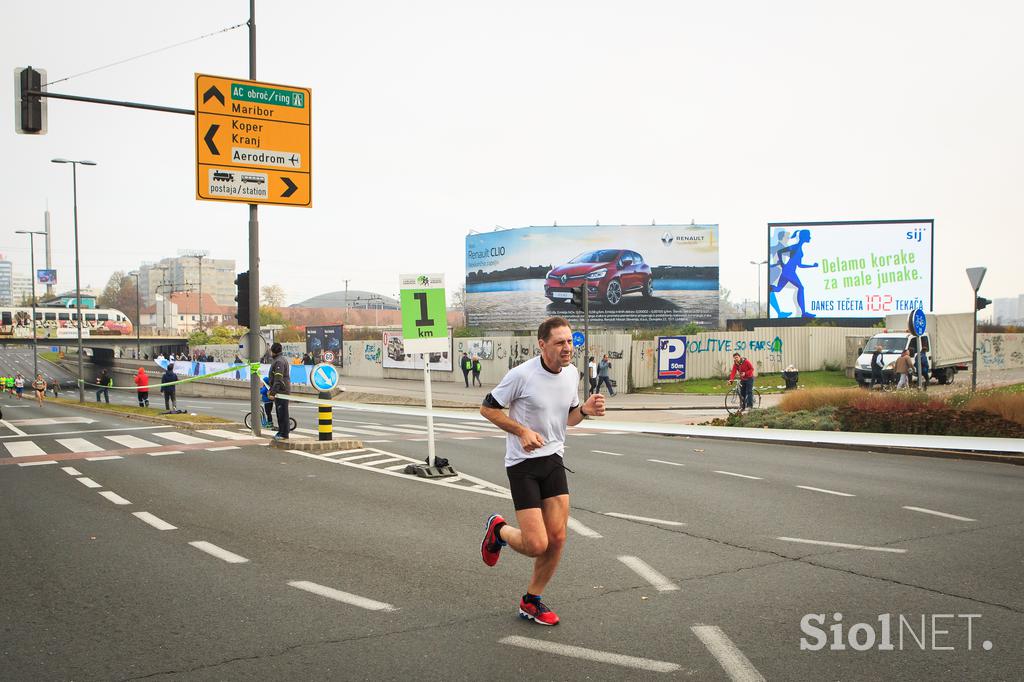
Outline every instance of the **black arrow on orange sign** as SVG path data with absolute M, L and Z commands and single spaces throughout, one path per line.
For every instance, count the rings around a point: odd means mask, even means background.
M 219 124 L 212 124 L 204 138 L 204 140 L 210 151 L 213 155 L 219 155 L 219 152 L 213 140 L 214 136 L 219 128 Z
M 221 106 L 225 104 L 225 100 L 223 95 L 215 85 L 213 85 L 204 93 L 203 98 L 203 102 L 204 104 L 210 100 L 211 98 L 216 99 L 220 102 Z
M 283 199 L 289 197 L 297 190 L 297 185 L 292 182 L 288 177 L 282 176 L 283 181 L 287 187 L 286 191 L 280 195 Z

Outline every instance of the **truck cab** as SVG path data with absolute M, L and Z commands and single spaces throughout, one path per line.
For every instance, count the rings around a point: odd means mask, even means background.
M 918 350 L 918 339 L 921 338 L 921 344 L 928 359 L 928 368 L 932 367 L 930 352 L 930 340 L 927 334 L 917 337 L 905 332 L 884 332 L 875 335 L 869 339 L 861 349 L 854 367 L 854 376 L 859 385 L 868 387 L 871 383 L 871 361 L 874 353 L 879 346 L 882 350 L 883 382 L 888 383 L 895 381 L 894 371 L 895 363 L 904 350 L 908 350 L 916 368 L 916 357 Z

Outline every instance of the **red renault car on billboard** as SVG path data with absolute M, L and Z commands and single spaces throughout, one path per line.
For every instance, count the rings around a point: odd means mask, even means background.
M 612 306 L 618 305 L 625 294 L 635 292 L 647 297 L 652 296 L 652 281 L 651 268 L 636 251 L 622 249 L 601 249 L 582 253 L 564 264 L 555 267 L 547 273 L 545 281 L 545 296 L 553 302 L 566 302 L 572 300 L 572 290 L 585 282 L 590 300 L 602 300 Z

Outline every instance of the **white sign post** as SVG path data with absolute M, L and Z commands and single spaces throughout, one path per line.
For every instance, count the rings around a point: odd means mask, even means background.
M 454 471 L 447 473 L 441 473 L 435 465 L 435 448 L 429 354 L 447 352 L 451 345 L 448 337 L 447 312 L 443 274 L 408 274 L 400 276 L 400 297 L 402 318 L 403 346 L 406 354 L 425 354 L 424 364 L 425 402 L 427 413 L 428 441 L 428 456 L 426 469 L 417 469 L 416 474 L 426 477 L 454 475 Z

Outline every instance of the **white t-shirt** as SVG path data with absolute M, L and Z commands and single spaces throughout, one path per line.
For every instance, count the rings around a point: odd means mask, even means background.
M 595 362 L 592 361 L 588 363 L 589 375 L 591 379 L 597 378 L 597 366 Z
M 536 356 L 508 372 L 501 381 L 491 392 L 491 396 L 502 406 L 508 408 L 510 418 L 539 434 L 544 440 L 544 445 L 530 452 L 524 450 L 517 436 L 507 433 L 506 444 L 505 466 L 510 467 L 529 458 L 537 458 L 555 454 L 562 455 L 566 434 L 568 413 L 580 404 L 577 392 L 579 373 L 574 365 L 563 367 L 559 373 L 550 372 L 541 363 L 540 357 Z

